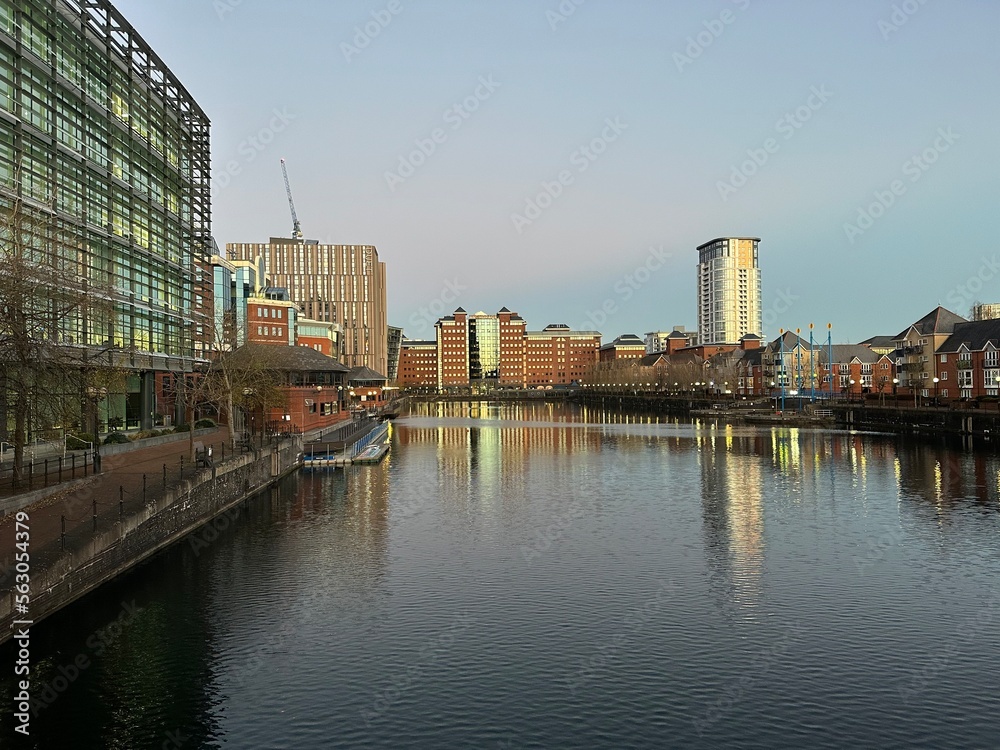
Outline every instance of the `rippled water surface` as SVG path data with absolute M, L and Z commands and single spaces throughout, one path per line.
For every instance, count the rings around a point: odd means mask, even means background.
M 58 687 L 33 723 L 34 746 L 89 748 L 664 748 L 999 747 L 1000 743 L 1000 526 L 997 513 L 1000 464 L 994 454 L 857 434 L 697 425 L 618 417 L 553 405 L 499 406 L 433 405 L 393 424 L 391 454 L 381 466 L 302 472 L 247 505 L 216 539 L 180 545 L 33 629 L 38 675 Z M 60 682 L 82 654 L 88 665 Z M 0 731 L 11 738 L 10 711 L 4 711 Z

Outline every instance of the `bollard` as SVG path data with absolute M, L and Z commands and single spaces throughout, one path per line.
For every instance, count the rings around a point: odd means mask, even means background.
M 123 495 L 124 491 L 122 485 L 120 485 L 119 492 L 119 501 L 120 521 L 123 520 L 124 513 L 123 508 Z
M 167 481 L 167 467 L 165 463 L 163 465 L 163 489 L 166 489 Z
M 61 543 L 61 549 L 65 551 L 65 517 L 63 514 L 61 517 L 61 535 L 60 539 Z
M 97 502 L 96 498 L 93 502 L 93 529 L 96 533 L 97 527 Z
M 60 484 L 63 480 L 62 478 L 63 466 L 63 457 L 58 457 L 58 480 Z
M 71 467 L 71 478 L 75 478 L 75 470 L 76 458 L 76 454 L 74 453 L 71 458 L 72 458 Z
M 83 456 L 83 458 L 84 477 L 88 477 L 88 460 L 86 452 L 85 452 Z
M 180 479 L 183 480 L 184 470 L 184 457 L 182 454 L 180 457 Z
M 146 475 L 144 472 L 143 477 L 142 494 L 143 504 L 145 505 L 146 501 L 147 491 L 147 482 Z

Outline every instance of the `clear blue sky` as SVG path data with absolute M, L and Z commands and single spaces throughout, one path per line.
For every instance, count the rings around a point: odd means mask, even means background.
M 972 300 L 1000 301 L 1000 269 L 990 262 L 996 249 L 1000 104 L 995 81 L 1000 65 L 1000 4 L 992 0 L 846 0 L 836 3 L 742 0 L 691 3 L 620 0 L 410 0 L 363 2 L 316 0 L 121 0 L 116 4 L 185 84 L 213 121 L 214 233 L 220 244 L 289 234 L 291 226 L 278 160 L 286 157 L 305 236 L 335 243 L 376 244 L 389 270 L 389 322 L 423 335 L 420 309 L 517 310 L 534 329 L 555 321 L 579 326 L 606 303 L 614 310 L 598 329 L 608 338 L 695 323 L 695 246 L 720 235 L 759 236 L 766 332 L 832 322 L 838 342 L 895 333 L 939 303 L 965 315 Z M 513 217 L 562 173 L 567 185 L 529 224 Z M 878 199 L 891 205 L 869 224 L 858 212 Z M 431 156 L 410 159 L 420 139 Z M 627 281 L 648 259 L 655 270 Z M 597 138 L 600 155 L 577 151 Z M 464 289 L 440 299 L 447 281 Z M 467 99 L 475 111 L 452 109 Z M 419 165 L 400 172 L 401 158 Z M 671 257 L 651 257 L 651 246 Z

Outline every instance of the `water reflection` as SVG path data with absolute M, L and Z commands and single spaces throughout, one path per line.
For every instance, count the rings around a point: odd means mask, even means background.
M 898 683 L 939 634 L 955 631 L 947 616 L 976 602 L 981 580 L 997 574 L 986 556 L 995 548 L 1000 462 L 988 449 L 844 432 L 692 423 L 655 415 L 624 415 L 557 404 L 423 404 L 393 428 L 391 453 L 379 466 L 302 471 L 245 508 L 234 525 L 204 550 L 180 546 L 34 630 L 39 680 L 50 680 L 134 597 L 142 612 L 87 669 L 37 725 L 40 747 L 157 747 L 177 728 L 192 739 L 188 747 L 489 746 L 481 732 L 525 739 L 524 746 L 590 747 L 572 739 L 582 717 L 605 728 L 622 695 L 647 718 L 646 696 L 670 696 L 663 721 L 678 746 L 697 746 L 686 721 L 708 681 L 721 691 L 795 619 L 807 623 L 796 657 L 780 661 L 755 685 L 780 715 L 767 725 L 793 722 L 786 695 L 822 694 L 839 716 L 868 717 L 880 702 L 852 700 L 812 676 L 841 668 L 882 685 L 886 669 Z M 570 699 L 546 680 L 572 670 L 615 638 L 623 616 L 662 580 L 678 582 L 669 604 L 628 635 L 643 648 L 618 648 L 586 690 Z M 433 665 L 414 655 L 459 612 L 469 611 L 478 624 Z M 373 729 L 358 719 L 375 695 L 416 664 L 421 674 Z M 449 712 L 445 726 L 474 728 L 453 738 L 433 734 L 440 712 Z M 882 661 L 874 666 L 857 654 L 862 639 Z M 623 725 L 618 746 L 642 745 Z M 701 746 L 738 746 L 738 733 Z M 563 733 L 545 734 L 561 714 Z M 930 734 L 929 744 L 944 746 L 948 736 Z M 926 717 L 911 711 L 901 728 Z M 7 675 L 1 698 L 13 695 Z M 799 731 L 818 725 L 806 716 Z M 971 658 L 967 671 L 986 667 Z M 0 729 L 10 737 L 10 715 Z

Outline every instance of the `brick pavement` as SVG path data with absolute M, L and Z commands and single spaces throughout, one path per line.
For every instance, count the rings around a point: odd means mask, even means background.
M 33 570 L 39 570 L 57 558 L 61 552 L 62 523 L 65 517 L 66 545 L 68 549 L 87 540 L 94 532 L 94 504 L 96 500 L 98 532 L 110 529 L 120 520 L 120 500 L 126 514 L 143 506 L 143 482 L 145 476 L 146 498 L 150 499 L 178 485 L 182 479 L 193 474 L 187 441 L 179 441 L 106 457 L 102 460 L 101 472 L 22 509 L 29 515 L 31 564 Z M 15 512 L 0 519 L 0 596 L 5 595 L 12 585 L 15 556 Z M 228 428 L 222 427 L 214 432 L 197 437 L 195 443 L 213 447 L 213 460 L 217 465 L 224 459 L 235 455 L 231 444 L 227 444 Z M 164 466 L 166 466 L 166 480 L 164 484 Z

